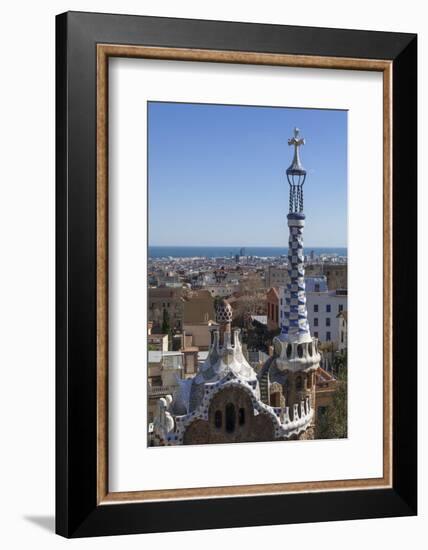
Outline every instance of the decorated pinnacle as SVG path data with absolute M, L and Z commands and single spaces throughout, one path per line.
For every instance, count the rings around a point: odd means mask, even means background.
M 305 144 L 305 139 L 300 137 L 300 130 L 296 127 L 294 130 L 294 136 L 288 139 L 288 145 L 294 145 L 294 155 L 293 160 L 291 164 L 287 170 L 287 174 L 307 174 L 301 163 L 299 151 L 300 147 Z
M 230 324 L 232 320 L 233 315 L 231 306 L 226 299 L 217 299 L 215 302 L 216 322 L 221 325 L 228 327 L 230 330 Z

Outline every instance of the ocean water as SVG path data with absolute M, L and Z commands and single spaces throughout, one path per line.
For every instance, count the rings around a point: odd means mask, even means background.
M 149 258 L 177 257 L 205 257 L 210 258 L 235 256 L 240 253 L 241 247 L 214 246 L 149 246 Z M 245 247 L 245 251 L 244 255 L 248 256 L 269 257 L 286 256 L 288 253 L 288 247 Z M 318 256 L 323 254 L 343 256 L 347 256 L 347 247 L 305 247 L 304 251 L 307 256 L 313 251 Z

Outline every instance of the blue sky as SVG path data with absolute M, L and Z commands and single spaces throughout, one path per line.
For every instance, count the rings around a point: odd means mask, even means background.
M 296 125 L 307 142 L 301 149 L 302 163 L 308 173 L 304 188 L 304 210 L 306 217 L 304 240 L 307 247 L 347 246 L 347 115 L 345 111 L 149 102 L 148 108 L 149 224 L 149 245 L 190 246 L 194 245 L 231 246 L 287 246 L 288 236 L 286 217 L 288 210 L 288 185 L 285 172 L 292 160 L 293 148 L 286 143 Z

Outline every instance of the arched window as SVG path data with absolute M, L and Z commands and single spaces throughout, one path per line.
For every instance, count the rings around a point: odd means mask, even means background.
M 299 358 L 302 358 L 303 356 L 303 346 L 300 344 L 298 344 L 297 349 L 297 353 Z
M 245 424 L 245 410 L 244 408 L 240 408 L 239 410 L 238 417 L 239 421 L 239 425 L 241 426 Z
M 288 344 L 286 350 L 287 359 L 288 358 L 290 358 L 292 351 L 292 345 L 290 344 Z
M 225 412 L 225 421 L 226 431 L 230 433 L 233 433 L 235 429 L 236 418 L 235 407 L 233 403 L 229 403 L 226 405 Z
M 280 407 L 280 394 L 277 390 L 276 392 L 271 393 L 270 398 L 270 406 L 275 407 Z
M 214 423 L 216 428 L 219 429 L 222 427 L 222 412 L 219 410 L 218 409 L 215 413 L 214 418 Z
M 299 374 L 296 379 L 296 389 L 297 391 L 301 391 L 302 389 L 302 378 Z

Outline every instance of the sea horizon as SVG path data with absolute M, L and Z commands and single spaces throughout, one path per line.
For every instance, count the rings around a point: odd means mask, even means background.
M 210 258 L 235 256 L 243 251 L 242 255 L 258 257 L 275 257 L 288 255 L 288 246 L 222 246 L 209 245 L 205 246 L 199 245 L 184 246 L 164 245 L 150 245 L 148 248 L 149 258 L 177 257 L 208 257 Z M 317 247 L 305 246 L 304 251 L 305 255 L 309 255 L 313 251 L 316 256 L 327 255 L 347 256 L 347 247 Z

